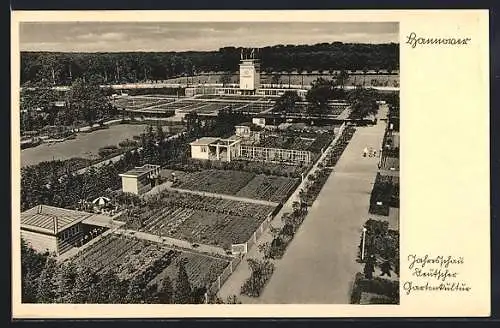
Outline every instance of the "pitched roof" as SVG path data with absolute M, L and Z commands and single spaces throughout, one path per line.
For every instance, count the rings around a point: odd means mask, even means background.
M 79 222 L 95 214 L 85 212 L 61 208 L 45 205 L 39 205 L 21 213 L 21 228 L 26 228 L 48 233 L 55 234 L 70 227 Z

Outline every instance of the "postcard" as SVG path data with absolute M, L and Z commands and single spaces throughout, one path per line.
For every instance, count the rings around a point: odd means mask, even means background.
M 12 131 L 12 317 L 19 318 L 350 317 L 489 317 L 490 311 L 489 66 L 488 10 L 404 10 L 290 11 L 82 11 L 12 12 Z

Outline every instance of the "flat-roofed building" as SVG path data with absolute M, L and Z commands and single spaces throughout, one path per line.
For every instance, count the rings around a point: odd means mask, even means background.
M 96 224 L 95 222 L 107 220 L 112 221 L 111 217 L 102 215 L 44 205 L 39 205 L 21 213 L 21 238 L 25 240 L 29 246 L 38 251 L 43 252 L 48 251 L 60 255 L 74 247 L 82 244 L 82 237 L 90 230 L 96 226 L 104 226 L 101 224 Z
M 203 137 L 196 140 L 190 143 L 191 149 L 191 157 L 195 159 L 214 160 L 228 161 L 229 162 L 233 159 L 239 157 L 240 151 L 240 147 L 241 139 L 235 136 L 227 139 L 212 137 Z
M 146 164 L 140 167 L 137 167 L 119 175 L 122 179 L 122 188 L 123 192 L 132 193 L 138 195 L 142 194 L 152 189 L 152 180 L 159 176 L 160 170 L 160 166 L 158 165 Z

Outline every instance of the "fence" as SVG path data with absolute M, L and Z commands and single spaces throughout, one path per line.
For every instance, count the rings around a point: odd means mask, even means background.
M 240 148 L 240 158 L 251 160 L 256 160 L 273 161 L 280 162 L 303 163 L 308 164 L 312 161 L 312 156 L 311 152 L 307 151 L 295 150 L 291 149 L 269 148 L 263 147 L 242 145 Z
M 228 265 L 212 284 L 209 288 L 210 292 L 214 293 L 214 294 L 218 292 L 236 268 L 241 261 L 242 257 L 238 256 L 233 258 Z
M 275 215 L 278 213 L 282 206 L 281 203 L 274 211 L 267 216 L 267 217 L 254 232 L 251 236 L 247 242 L 239 244 L 232 244 L 231 250 L 233 254 L 246 254 L 250 248 L 254 245 L 267 228 Z

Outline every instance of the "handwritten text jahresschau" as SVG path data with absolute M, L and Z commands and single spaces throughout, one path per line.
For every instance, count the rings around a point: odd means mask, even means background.
M 416 33 L 412 32 L 407 37 L 406 44 L 410 44 L 413 49 L 418 45 L 468 45 L 472 38 L 431 38 L 417 37 Z
M 441 256 L 431 257 L 429 255 L 421 256 L 417 256 L 416 254 L 412 254 L 408 256 L 408 261 L 410 262 L 409 269 L 412 269 L 416 266 L 423 268 L 428 264 L 437 265 L 440 267 L 448 268 L 450 264 L 464 264 L 464 257 Z

